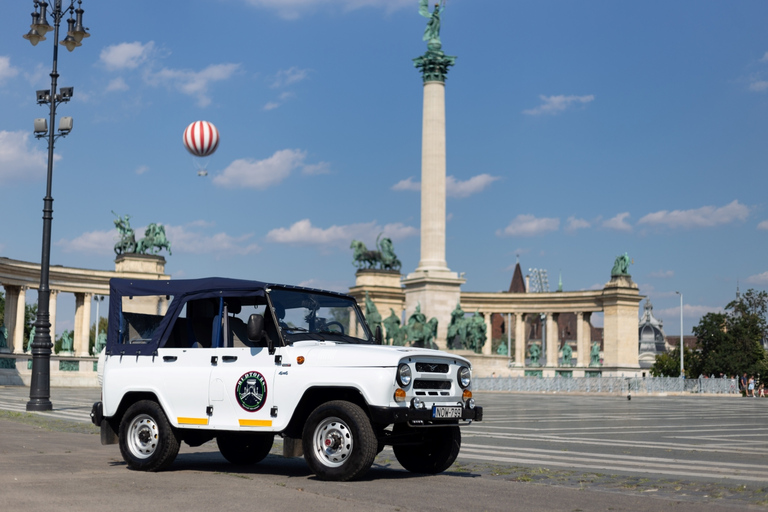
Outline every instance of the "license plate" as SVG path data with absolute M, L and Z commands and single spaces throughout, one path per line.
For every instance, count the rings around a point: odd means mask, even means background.
M 443 419 L 462 418 L 462 407 L 458 406 L 438 406 L 434 405 L 432 411 L 432 418 L 437 419 Z

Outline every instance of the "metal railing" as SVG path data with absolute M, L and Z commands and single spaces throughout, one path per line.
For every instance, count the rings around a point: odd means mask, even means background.
M 712 378 L 684 379 L 669 377 L 592 377 L 574 378 L 552 377 L 509 377 L 489 378 L 473 378 L 473 391 L 536 392 L 578 393 L 635 394 L 652 394 L 675 393 L 740 395 L 737 379 L 725 378 Z

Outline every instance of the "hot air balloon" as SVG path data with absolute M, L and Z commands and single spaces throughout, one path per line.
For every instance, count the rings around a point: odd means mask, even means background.
M 207 176 L 207 169 L 208 157 L 216 151 L 219 143 L 219 133 L 215 126 L 211 123 L 206 121 L 197 121 L 190 124 L 184 132 L 183 141 L 186 148 L 190 153 L 200 159 L 196 159 L 196 165 L 198 168 L 198 176 Z

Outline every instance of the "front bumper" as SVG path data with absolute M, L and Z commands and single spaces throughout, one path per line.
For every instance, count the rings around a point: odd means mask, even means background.
M 462 407 L 462 417 L 451 419 L 436 419 L 432 417 L 432 408 L 420 409 L 416 409 L 409 407 L 387 407 L 369 406 L 372 424 L 387 425 L 396 423 L 415 422 L 421 422 L 425 424 L 438 425 L 445 424 L 443 425 L 454 424 L 461 420 L 483 421 L 483 408 L 480 406 L 476 406 L 472 409 L 466 407 Z

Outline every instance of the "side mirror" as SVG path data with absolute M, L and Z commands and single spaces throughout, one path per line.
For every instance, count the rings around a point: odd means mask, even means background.
M 264 325 L 265 321 L 263 316 L 259 314 L 251 314 L 248 321 L 247 326 L 247 336 L 250 342 L 257 342 L 261 340 L 264 335 Z
M 374 337 L 375 341 L 376 344 L 381 345 L 383 344 L 383 338 L 381 325 L 377 325 L 375 331 Z

